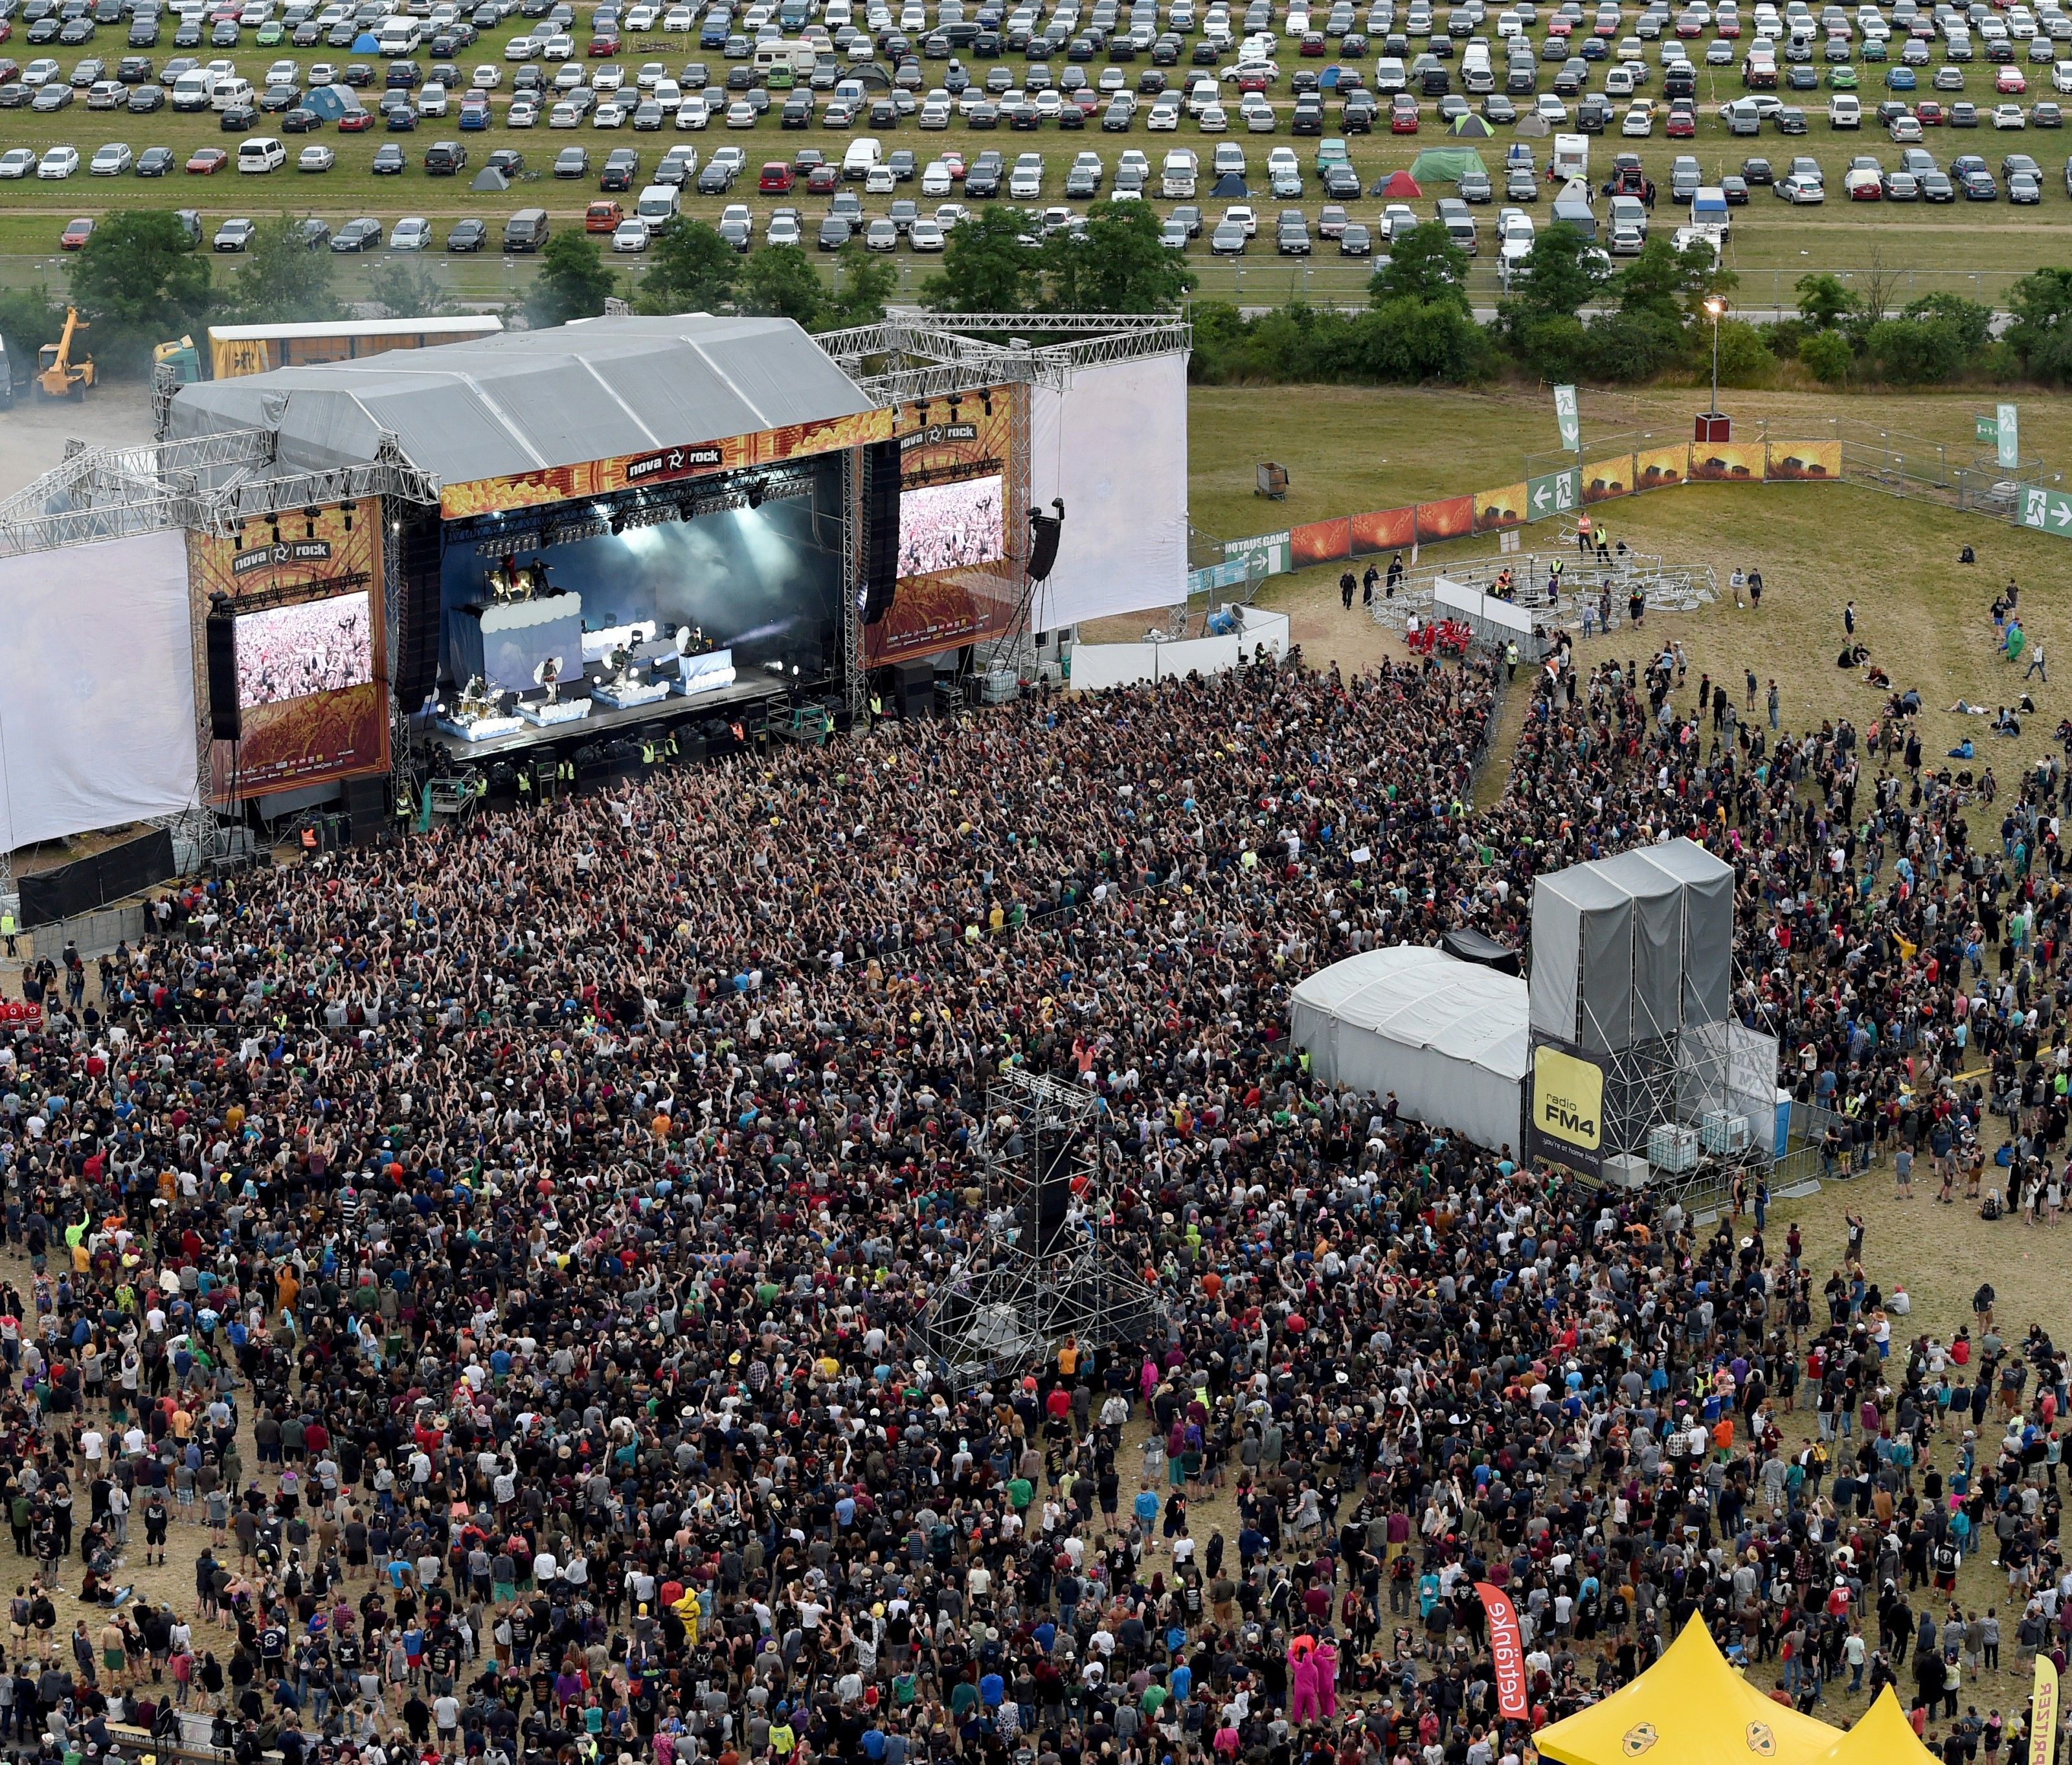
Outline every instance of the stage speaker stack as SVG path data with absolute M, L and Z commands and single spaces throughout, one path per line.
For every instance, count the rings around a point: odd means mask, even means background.
M 1069 1134 L 1043 1147 L 1036 1172 L 1035 1197 L 1036 1225 L 1035 1245 L 1038 1256 L 1048 1256 L 1059 1247 L 1066 1235 L 1071 1175 L 1076 1163 L 1079 1142 L 1076 1136 Z
M 205 648 L 212 739 L 234 743 L 241 739 L 241 714 L 236 677 L 234 616 L 212 613 L 205 619 Z
M 862 622 L 866 627 L 880 622 L 891 608 L 896 588 L 900 503 L 900 445 L 897 438 L 870 445 L 865 451 L 863 481 L 865 586 Z
M 913 718 L 932 714 L 934 709 L 934 668 L 931 660 L 899 663 L 893 665 L 893 701 L 902 718 Z
M 437 688 L 442 620 L 440 586 L 441 528 L 438 508 L 393 501 L 389 507 L 400 512 L 401 531 L 391 536 L 397 549 L 398 601 L 394 701 L 406 715 L 415 714 Z
M 347 837 L 354 845 L 368 844 L 378 836 L 386 817 L 388 803 L 388 779 L 383 775 L 346 780 L 343 787 L 344 818 Z

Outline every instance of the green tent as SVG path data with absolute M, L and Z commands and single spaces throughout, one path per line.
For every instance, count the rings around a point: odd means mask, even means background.
M 1420 153 L 1410 169 L 1412 178 L 1428 188 L 1436 183 L 1456 183 L 1465 173 L 1487 171 L 1480 154 L 1473 148 L 1453 146 L 1429 148 Z
M 1485 118 L 1471 113 L 1464 113 L 1455 117 L 1449 127 L 1449 134 L 1456 138 L 1492 138 L 1495 130 Z

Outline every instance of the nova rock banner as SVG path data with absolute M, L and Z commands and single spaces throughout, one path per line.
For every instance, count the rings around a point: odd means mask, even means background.
M 1500 1714 L 1507 1720 L 1529 1721 L 1530 1708 L 1521 1629 L 1515 1608 L 1507 1594 L 1490 1583 L 1478 1582 L 1474 1588 L 1482 1603 L 1488 1621 L 1494 1675 Z

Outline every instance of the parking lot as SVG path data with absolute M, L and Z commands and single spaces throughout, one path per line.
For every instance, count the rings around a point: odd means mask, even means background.
M 408 249 L 441 262 L 458 292 L 493 299 L 522 282 L 541 239 L 511 218 L 539 210 L 545 230 L 585 226 L 636 274 L 652 224 L 678 212 L 713 221 L 743 251 L 796 243 L 825 263 L 850 249 L 886 252 L 911 291 L 961 217 L 992 203 L 1018 205 L 1035 232 L 1074 224 L 1094 200 L 1144 200 L 1202 275 L 1202 292 L 1248 302 L 1359 300 L 1392 230 L 1464 202 L 1478 299 L 1499 291 L 1498 212 L 1513 237 L 1547 224 L 1554 137 L 1581 134 L 1601 220 L 1617 154 L 1634 155 L 1635 192 L 1655 187 L 1651 226 L 1680 225 L 1675 199 L 1694 181 L 1725 188 L 1732 205 L 1725 249 L 1746 306 L 1790 306 L 1791 282 L 1811 268 L 1882 275 L 1900 296 L 1947 286 L 1992 302 L 2013 278 L 2053 257 L 2069 175 L 2060 103 L 2072 101 L 2072 19 L 2051 7 L 1807 6 L 1493 6 L 1167 0 L 1016 6 L 1006 0 L 902 0 L 898 7 L 832 0 L 584 9 L 539 0 L 392 7 L 397 0 L 229 0 L 155 11 L 148 0 L 0 0 L 9 33 L 0 66 L 0 274 L 43 275 L 114 208 L 189 209 L 200 237 L 234 268 L 245 220 L 284 212 L 309 216 L 311 245 L 362 258 Z M 1472 149 L 1484 171 L 1383 200 L 1381 184 L 1433 146 Z M 506 187 L 472 187 L 493 163 Z

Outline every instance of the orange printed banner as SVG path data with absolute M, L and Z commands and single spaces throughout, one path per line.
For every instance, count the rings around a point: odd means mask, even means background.
M 1468 536 L 1474 529 L 1475 520 L 1475 498 L 1470 494 L 1416 505 L 1415 513 L 1416 539 L 1421 544 Z
M 1494 531 L 1519 526 L 1525 521 L 1527 503 L 1527 486 L 1523 481 L 1474 493 L 1474 525 L 1476 532 Z
M 1761 443 L 1695 442 L 1690 446 L 1690 478 L 1692 482 L 1761 483 L 1765 476 L 1766 446 Z
M 1842 445 L 1839 440 L 1789 442 L 1776 441 L 1767 442 L 1764 477 L 1770 481 L 1839 481 L 1842 476 Z
M 446 485 L 441 492 L 441 516 L 449 520 L 530 508 L 675 482 L 752 466 L 769 464 L 889 439 L 892 434 L 892 412 L 878 409 L 717 440 L 672 445 L 639 454 Z
M 1296 569 L 1348 557 L 1351 549 L 1351 517 L 1338 517 L 1294 526 L 1289 533 L 1293 565 Z
M 1635 483 L 1634 456 L 1630 454 L 1622 454 L 1587 463 L 1582 471 L 1582 498 L 1585 504 L 1630 495 L 1634 490 Z
M 1350 517 L 1350 549 L 1355 554 L 1406 548 L 1415 543 L 1415 508 L 1408 507 L 1355 515 Z
M 1645 492 L 1687 482 L 1690 468 L 1690 444 L 1685 442 L 1636 451 L 1633 457 L 1633 485 L 1635 492 Z

